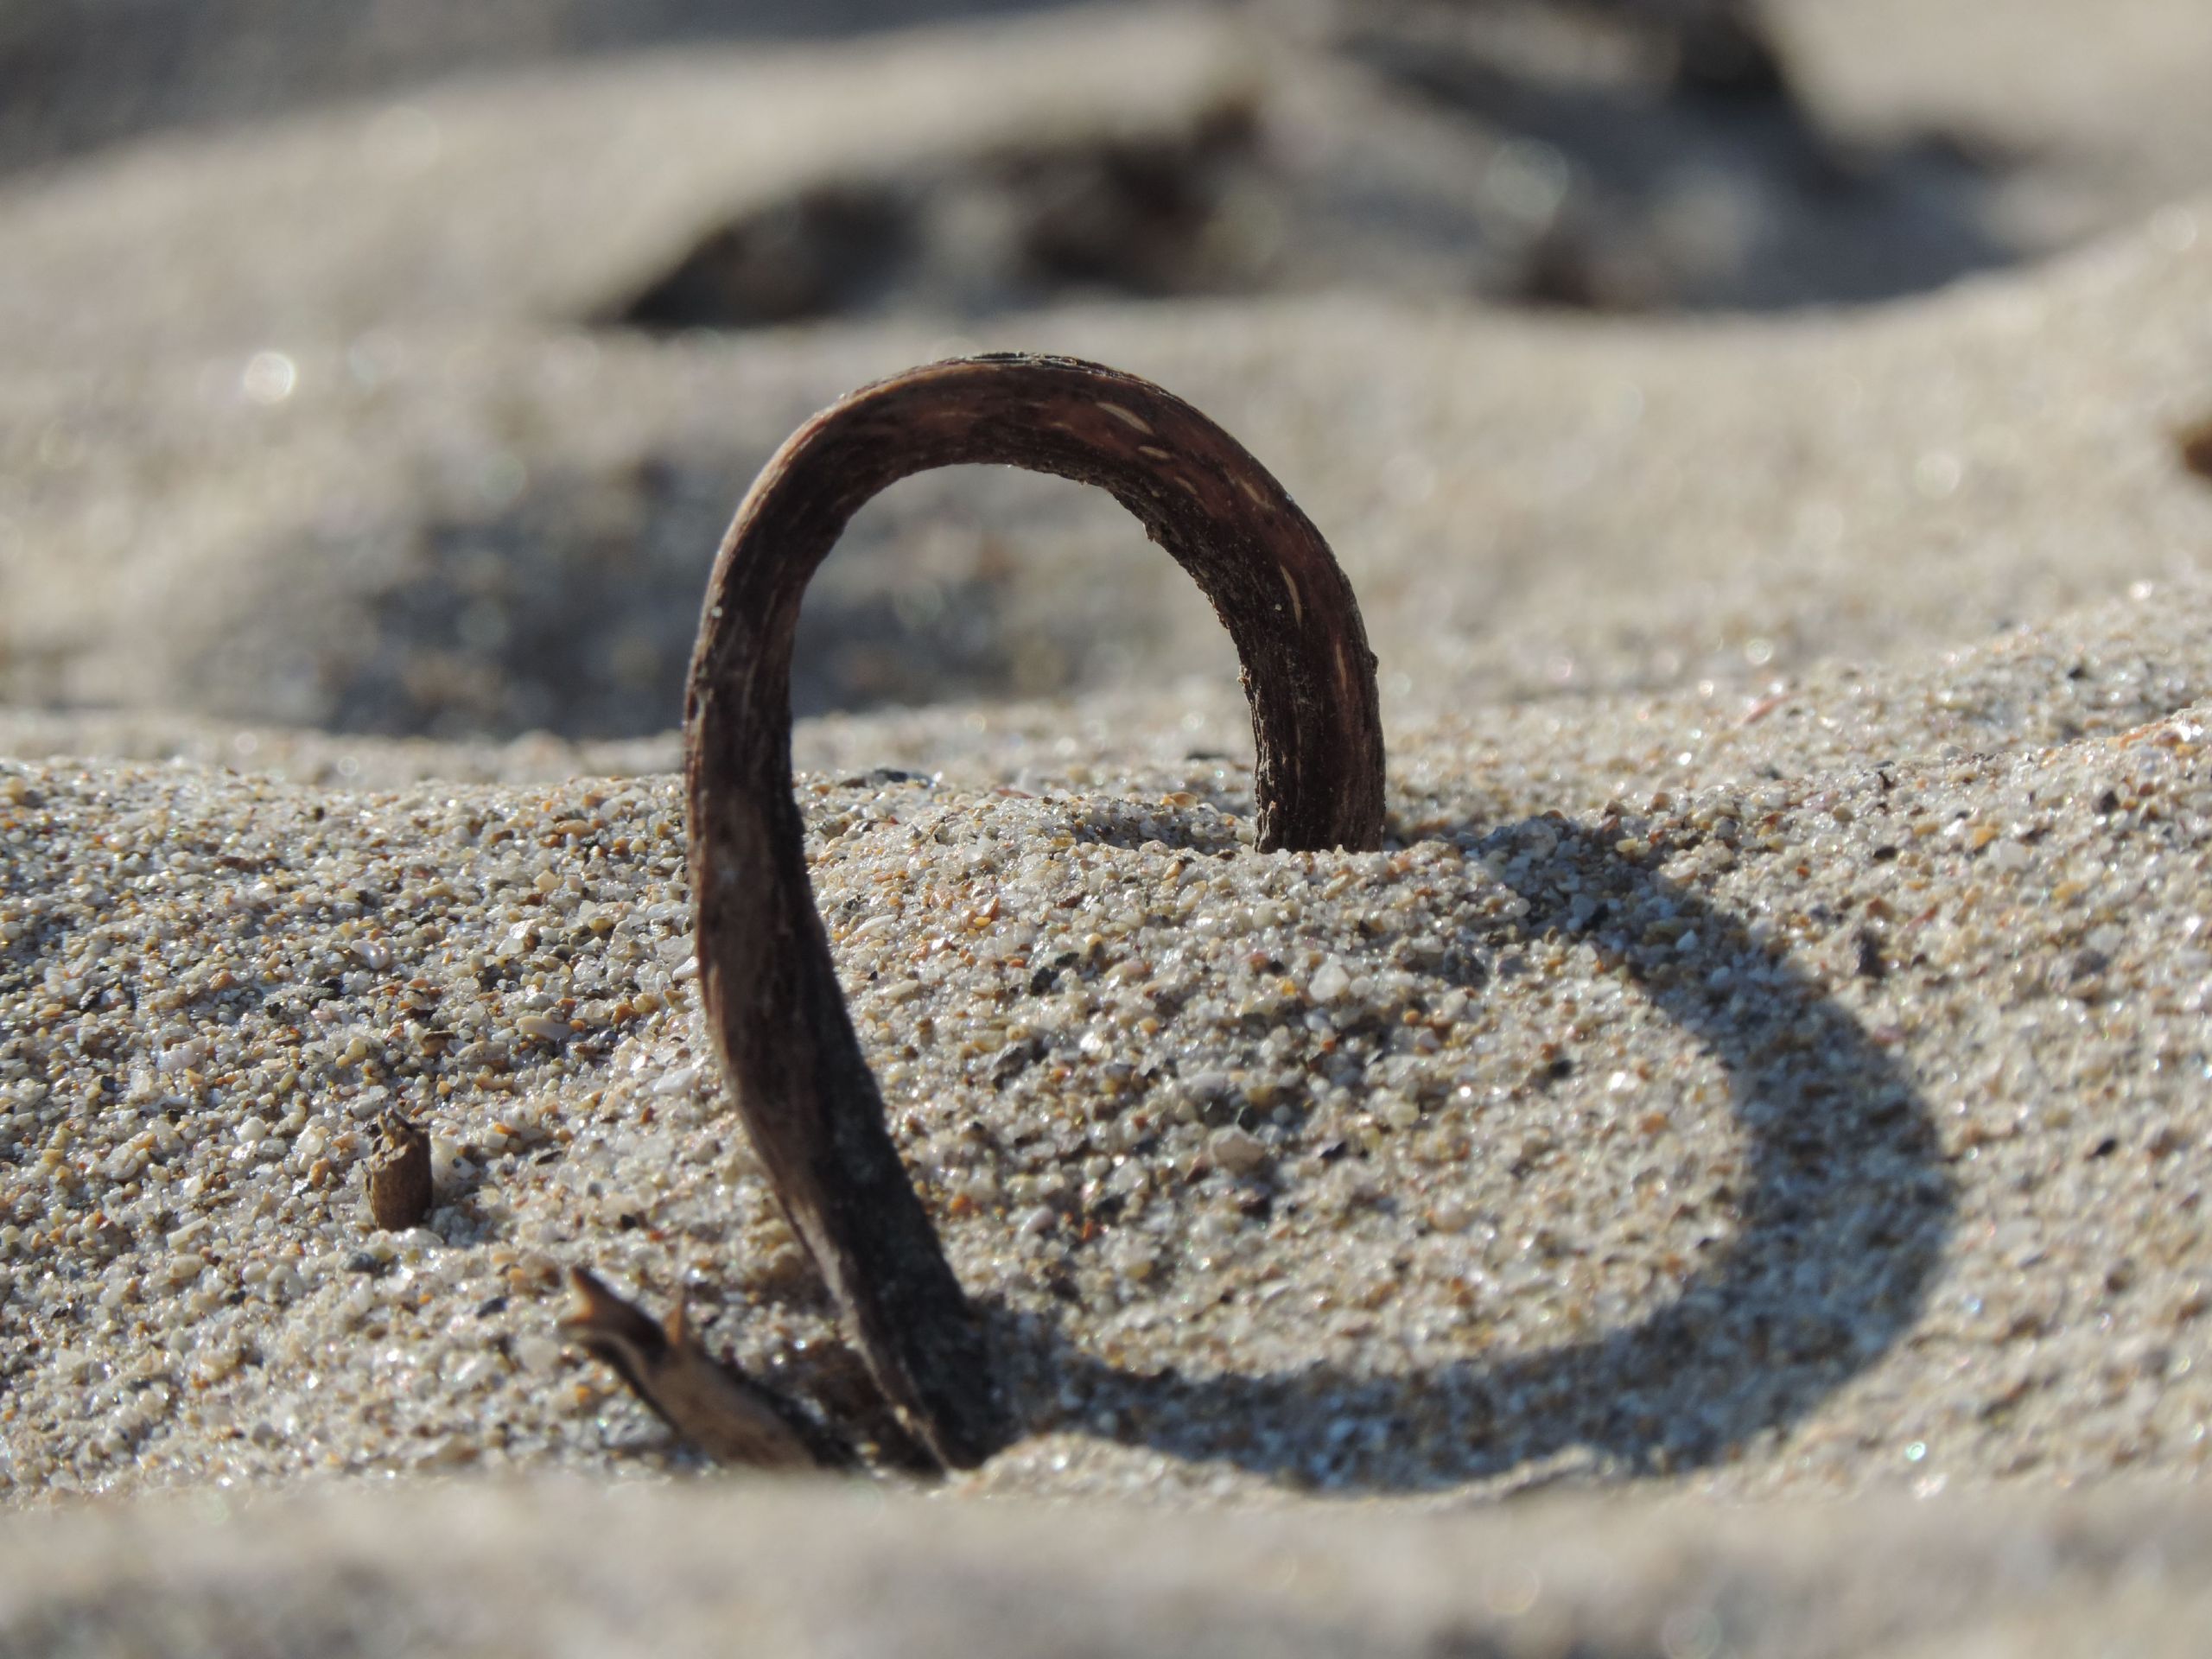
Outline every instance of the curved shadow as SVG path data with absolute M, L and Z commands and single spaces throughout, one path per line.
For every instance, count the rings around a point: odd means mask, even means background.
M 1539 825 L 1559 839 L 1552 858 L 1508 875 L 1529 912 L 1459 935 L 1461 983 L 1487 977 L 1479 963 L 1521 940 L 1558 930 L 1620 957 L 1632 982 L 1728 1071 L 1735 1116 L 1748 1140 L 1749 1189 L 1737 1198 L 1734 1230 L 1674 1300 L 1631 1325 L 1536 1352 L 1479 1351 L 1445 1366 L 1394 1373 L 1325 1365 L 1263 1375 L 1134 1375 L 1077 1348 L 1049 1320 L 998 1306 L 988 1309 L 1000 1354 L 1033 1376 L 1038 1367 L 1082 1401 L 1070 1427 L 1103 1408 L 1116 1414 L 1117 1439 L 1199 1460 L 1224 1460 L 1295 1484 L 1363 1491 L 1433 1489 L 1482 1478 L 1579 1448 L 1627 1474 L 1662 1474 L 1721 1461 L 1756 1434 L 1788 1427 L 1899 1342 L 1916 1319 L 1952 1223 L 1955 1199 L 1929 1116 L 1899 1065 L 1816 984 L 1751 941 L 1738 921 L 1612 849 L 1633 823 L 1592 830 L 1551 816 L 1459 840 L 1480 852 L 1510 846 Z M 1609 925 L 1609 918 L 1662 899 L 1700 942 L 1646 945 Z M 1547 878 L 1570 866 L 1597 908 L 1579 907 Z

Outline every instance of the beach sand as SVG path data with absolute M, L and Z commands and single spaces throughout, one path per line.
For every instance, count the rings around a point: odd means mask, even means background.
M 1745 317 L 1588 319 L 1339 293 L 1057 304 L 957 322 L 897 314 L 753 334 L 637 337 L 575 320 L 650 268 L 661 230 L 608 234 L 540 267 L 513 256 L 622 169 L 568 174 L 534 230 L 448 243 L 364 209 L 399 279 L 348 289 L 334 248 L 271 285 L 312 300 L 280 329 L 181 251 L 168 315 L 130 315 L 113 250 L 163 215 L 213 248 L 291 186 L 212 140 L 92 158 L 4 203 L 50 285 L 0 311 L 27 369 L 0 392 L 0 546 L 9 617 L 0 759 L 0 1645 L 99 1650 L 689 1651 L 746 1631 L 776 1652 L 1090 1651 L 1768 1653 L 2195 1651 L 2212 1527 L 2212 1218 L 2208 1218 L 2212 483 L 2189 460 L 2212 398 L 2212 198 L 2171 199 L 2070 252 L 1871 308 Z M 900 1147 L 985 1324 L 1023 1439 L 943 1486 L 785 1487 L 709 1471 L 554 1329 L 572 1264 L 659 1309 L 685 1300 L 712 1347 L 836 1414 L 866 1416 L 859 1366 L 729 1113 L 696 1007 L 670 705 L 714 536 L 751 469 L 811 409 L 949 346 L 1069 351 L 1154 377 L 1219 419 L 1281 477 L 1337 548 L 1382 664 L 1391 817 L 1379 854 L 1255 852 L 1249 741 L 1229 649 L 1200 600 L 1109 502 L 1046 481 L 950 474 L 893 493 L 825 570 L 795 748 L 816 896 Z M 772 78 L 741 62 L 564 71 L 573 82 L 440 90 L 439 130 L 488 201 L 543 109 L 674 86 L 647 125 Z M 1215 25 L 1073 17 L 992 40 L 1006 60 L 1074 53 L 1157 96 L 1055 115 L 1175 125 L 1236 64 Z M 434 1130 L 439 1205 L 422 1229 L 377 1232 L 361 1192 L 376 1118 L 416 1109 Z M 927 38 L 808 53 L 810 99 L 879 101 L 899 51 L 967 60 Z M 700 165 L 637 205 L 671 223 L 734 188 Z M 389 111 L 338 111 L 309 136 L 346 155 Z M 419 306 L 406 273 L 493 250 Z M 56 321 L 87 284 L 120 334 Z M 861 707 L 927 679 L 953 692 L 925 708 Z

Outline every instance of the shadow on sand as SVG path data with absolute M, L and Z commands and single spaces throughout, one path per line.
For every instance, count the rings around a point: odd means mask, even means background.
M 1458 838 L 1480 854 L 1542 829 L 1559 839 L 1553 857 L 1507 878 L 1530 906 L 1525 916 L 1471 941 L 1467 981 L 1516 942 L 1559 929 L 1620 950 L 1632 984 L 1727 1070 L 1734 1115 L 1746 1141 L 1748 1183 L 1735 1202 L 1735 1225 L 1675 1300 L 1628 1326 L 1538 1351 L 1478 1351 L 1441 1368 L 1354 1372 L 1328 1365 L 1264 1375 L 1130 1374 L 1072 1344 L 1049 1320 L 999 1306 L 986 1310 L 1001 1352 L 1016 1370 L 1046 1376 L 1083 1403 L 1071 1427 L 1112 1410 L 1121 1440 L 1196 1460 L 1224 1460 L 1288 1484 L 1351 1491 L 1436 1489 L 1509 1473 L 1578 1449 L 1616 1474 L 1662 1474 L 1720 1462 L 1757 1434 L 1786 1429 L 1904 1338 L 1918 1315 L 1953 1220 L 1954 1196 L 1929 1113 L 1899 1064 L 1816 984 L 1750 940 L 1736 919 L 1611 850 L 1618 836 L 1551 817 Z M 1693 950 L 1652 952 L 1607 937 L 1609 919 L 1660 898 L 1701 941 Z M 1570 865 L 1599 906 L 1573 914 L 1552 878 Z

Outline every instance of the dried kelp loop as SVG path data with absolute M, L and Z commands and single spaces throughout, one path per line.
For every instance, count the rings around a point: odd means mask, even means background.
M 1258 840 L 1262 849 L 1374 849 L 1382 825 L 1383 755 L 1374 666 L 1351 590 L 1323 538 L 1271 476 L 1223 429 L 1183 402 L 1138 378 L 1070 359 L 993 355 L 926 365 L 855 392 L 810 421 L 774 455 L 744 500 L 715 565 L 690 672 L 685 716 L 690 851 L 702 995 L 739 1109 L 785 1211 L 845 1310 L 877 1382 L 924 1443 L 948 1465 L 972 1466 L 1003 1442 L 1005 1428 L 979 1334 L 932 1226 L 891 1144 L 879 1093 L 852 1028 L 808 880 L 791 777 L 789 680 L 794 631 L 806 585 L 859 506 L 897 479 L 944 465 L 1007 463 L 1102 486 L 1124 505 L 1204 590 L 1236 644 L 1254 721 Z

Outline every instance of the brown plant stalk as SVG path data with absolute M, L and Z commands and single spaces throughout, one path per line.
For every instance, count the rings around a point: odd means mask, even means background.
M 786 1215 L 842 1306 L 875 1380 L 916 1437 L 948 1467 L 974 1466 L 1006 1442 L 1009 1432 L 978 1325 L 889 1136 L 880 1096 L 857 1042 L 807 876 L 801 820 L 792 793 L 789 682 L 794 632 L 806 585 L 858 507 L 896 480 L 938 466 L 1010 463 L 1105 488 L 1203 589 L 1236 642 L 1254 722 L 1258 844 L 1262 850 L 1377 847 L 1383 823 L 1383 753 L 1374 665 L 1351 589 L 1323 538 L 1273 477 L 1222 429 L 1183 402 L 1139 378 L 1071 359 L 1001 354 L 937 363 L 861 389 L 810 420 L 773 456 L 743 501 L 715 563 L 691 666 L 685 717 L 690 868 L 704 1007 L 739 1110 Z

